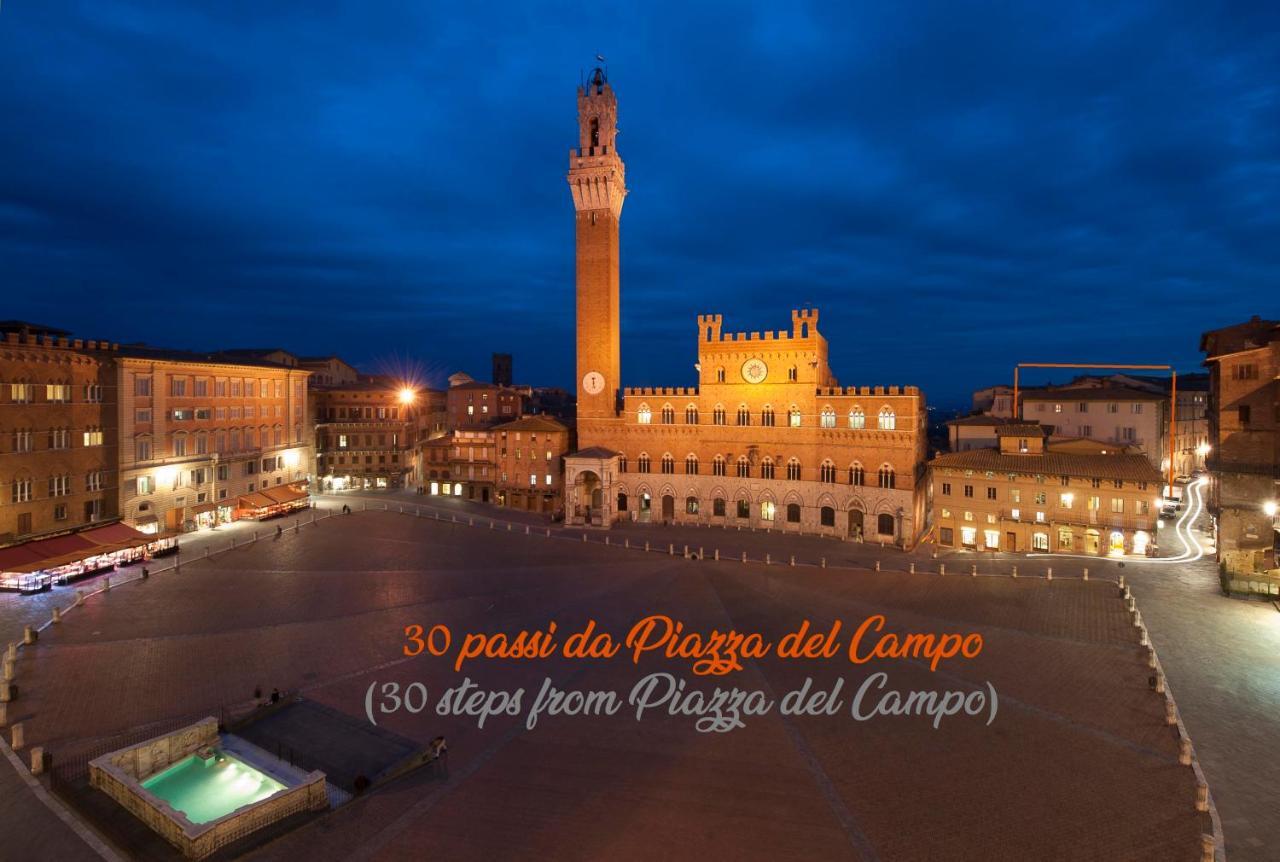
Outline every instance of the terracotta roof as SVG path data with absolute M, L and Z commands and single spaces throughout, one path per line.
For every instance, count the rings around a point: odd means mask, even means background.
M 1023 401 L 1055 401 L 1060 402 L 1083 401 L 1161 401 L 1166 399 L 1167 395 L 1130 388 L 1114 386 L 1090 387 L 1041 389 L 1024 389 L 1021 394 Z
M 493 431 L 523 430 L 557 432 L 567 431 L 568 427 L 551 417 L 542 415 L 527 415 L 513 421 L 494 426 Z
M 571 453 L 566 457 L 599 458 L 609 458 L 621 454 L 615 451 L 604 447 L 594 446 Z
M 996 429 L 997 436 L 1028 436 L 1041 437 L 1045 436 L 1046 430 L 1043 426 L 1037 423 L 1011 423 L 1002 425 Z
M 1097 455 L 1047 451 L 1043 454 L 1005 454 L 994 448 L 984 448 L 940 455 L 930 462 L 930 467 L 943 467 L 1028 475 L 1067 476 L 1160 483 L 1161 476 L 1145 455 L 1135 454 Z

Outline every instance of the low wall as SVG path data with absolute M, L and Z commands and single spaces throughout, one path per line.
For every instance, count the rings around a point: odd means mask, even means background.
M 90 762 L 90 785 L 105 793 L 192 860 L 202 858 L 251 832 L 296 813 L 328 808 L 325 773 L 317 771 L 310 772 L 302 784 L 279 791 L 266 799 L 207 823 L 193 824 L 184 814 L 141 786 L 141 781 L 203 747 L 218 745 L 217 721 L 210 716 L 195 724 L 134 746 L 104 755 Z

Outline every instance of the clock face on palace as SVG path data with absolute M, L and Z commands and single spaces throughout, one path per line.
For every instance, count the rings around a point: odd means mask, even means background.
M 756 384 L 765 380 L 768 372 L 767 367 L 763 360 L 757 358 L 753 358 L 746 361 L 742 367 L 742 375 L 745 380 L 750 383 Z
M 600 394 L 604 390 L 605 381 L 603 375 L 596 371 L 590 371 L 584 375 L 582 382 L 583 389 L 587 394 L 594 395 Z

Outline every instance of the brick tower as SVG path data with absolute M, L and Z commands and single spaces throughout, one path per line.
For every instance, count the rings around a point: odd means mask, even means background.
M 570 151 L 569 183 L 576 211 L 577 393 L 577 414 L 580 419 L 610 418 L 617 415 L 617 395 L 620 384 L 619 264 L 619 221 L 626 190 L 623 163 L 614 146 L 617 132 L 617 99 L 602 69 L 596 67 L 588 83 L 578 89 L 579 146 Z

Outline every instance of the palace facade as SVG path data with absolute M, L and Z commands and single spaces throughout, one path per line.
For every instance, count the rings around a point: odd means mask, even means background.
M 570 153 L 569 182 L 576 211 L 577 289 L 578 451 L 566 459 L 567 522 L 604 527 L 619 519 L 745 526 L 859 538 L 911 547 L 926 523 L 926 411 L 923 393 L 913 386 L 841 386 L 828 365 L 828 343 L 820 333 L 818 309 L 792 310 L 789 329 L 760 332 L 724 332 L 721 314 L 700 315 L 696 322 L 697 387 L 620 388 L 619 224 L 626 189 L 624 165 L 616 150 L 617 100 L 601 69 L 578 92 L 580 141 Z

